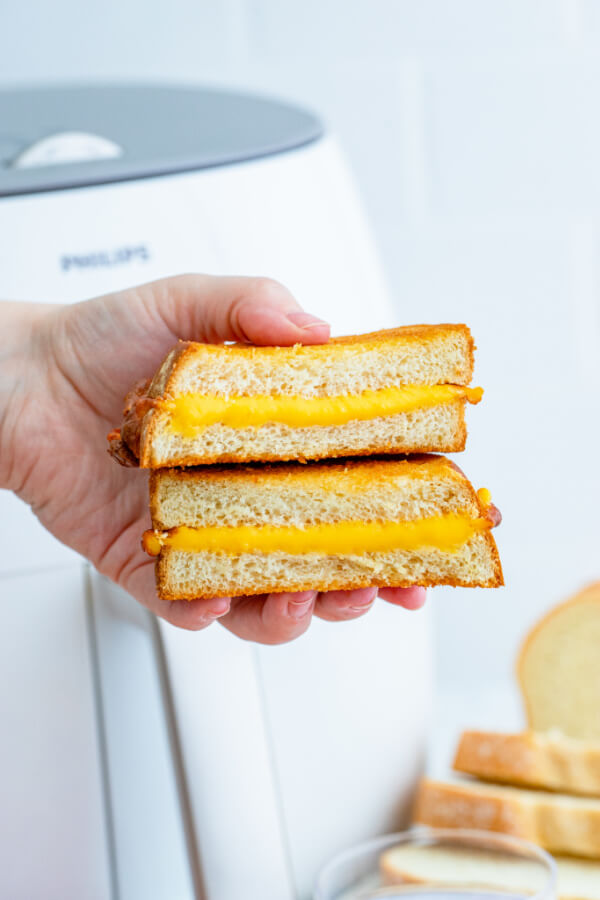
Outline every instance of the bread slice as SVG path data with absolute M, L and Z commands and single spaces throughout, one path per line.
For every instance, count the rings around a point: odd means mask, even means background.
M 600 797 L 600 742 L 590 742 L 567 738 L 559 733 L 547 733 L 527 732 L 513 734 L 473 731 L 467 731 L 461 735 L 454 762 L 454 770 L 486 780 L 514 785 L 521 785 L 561 792 Z
M 478 829 L 504 833 L 530 841 L 554 853 L 594 858 L 600 858 L 600 800 L 470 782 L 447 783 L 424 779 L 419 788 L 415 809 L 415 822 L 436 827 Z
M 524 894 L 532 893 L 544 886 L 544 879 L 539 865 L 526 859 L 502 858 L 496 853 L 458 847 L 427 845 L 420 846 L 407 844 L 393 847 L 383 853 L 380 859 L 380 873 L 385 885 L 406 884 L 425 884 L 457 888 L 462 887 L 477 888 L 481 890 L 509 890 Z M 556 857 L 558 877 L 558 900 L 600 900 L 600 862 Z
M 128 399 L 121 436 L 143 467 L 187 466 L 213 463 L 315 459 L 384 453 L 447 452 L 463 450 L 466 438 L 464 411 L 466 402 L 479 402 L 482 390 L 468 388 L 473 369 L 473 340 L 466 325 L 421 325 L 334 339 L 324 345 L 276 347 L 182 343 L 169 354 L 149 386 Z
M 157 580 L 160 597 L 171 600 L 289 591 L 346 589 L 370 586 L 397 586 L 442 584 L 491 587 L 502 584 L 501 567 L 491 528 L 499 518 L 485 491 L 478 496 L 461 471 L 444 457 L 427 456 L 410 459 L 387 458 L 320 463 L 154 470 L 149 483 L 153 532 L 145 534 L 145 549 L 157 555 Z
M 522 648 L 518 662 L 518 677 L 525 703 L 529 728 L 540 732 L 556 729 L 571 737 L 591 741 L 600 741 L 600 582 L 591 585 L 567 602 L 555 608 L 530 632 Z

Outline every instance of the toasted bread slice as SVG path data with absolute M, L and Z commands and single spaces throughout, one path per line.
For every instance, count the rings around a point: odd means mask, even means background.
M 478 403 L 482 390 L 467 387 L 472 377 L 474 344 L 466 325 L 421 325 L 335 339 L 326 344 L 276 347 L 182 343 L 169 354 L 148 388 L 128 399 L 121 436 L 143 467 L 190 466 L 211 463 L 316 459 L 382 453 L 448 452 L 463 450 L 466 438 L 464 410 L 467 401 Z
M 600 800 L 464 781 L 447 783 L 424 779 L 421 783 L 417 797 L 414 816 L 416 822 L 435 827 L 476 829 L 500 832 L 531 841 L 554 853 L 594 858 L 600 858 Z
M 518 660 L 518 676 L 525 703 L 529 728 L 541 732 L 555 729 L 571 737 L 592 741 L 600 741 L 600 582 L 591 585 L 567 602 L 555 608 L 542 619 L 526 638 Z
M 461 735 L 454 762 L 454 770 L 494 782 L 526 786 L 561 792 L 600 797 L 600 742 L 584 741 L 568 738 L 558 733 L 547 733 L 527 732 L 512 734 L 472 731 L 467 731 Z
M 384 852 L 380 859 L 380 869 L 383 882 L 388 885 L 405 884 L 424 884 L 455 888 L 466 887 L 492 891 L 512 891 L 530 895 L 544 886 L 544 878 L 539 865 L 532 861 L 510 857 L 499 858 L 499 854 L 459 847 L 399 845 Z M 558 900 L 600 900 L 600 862 L 557 856 Z
M 492 587 L 502 584 L 501 566 L 490 528 L 498 522 L 497 512 L 483 493 L 479 498 L 461 471 L 444 457 L 425 457 L 408 460 L 391 458 L 339 462 L 154 471 L 149 482 L 153 530 L 145 536 L 145 549 L 157 555 L 157 580 L 160 597 L 171 600 L 290 591 L 347 589 L 370 586 L 398 586 L 443 584 Z

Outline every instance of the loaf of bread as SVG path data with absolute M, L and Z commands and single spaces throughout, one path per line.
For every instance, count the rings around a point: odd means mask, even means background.
M 419 788 L 415 809 L 415 822 L 435 827 L 450 828 L 460 827 L 500 832 L 531 841 L 551 852 L 600 859 L 600 800 L 465 781 L 449 783 L 424 779 Z
M 519 786 L 525 786 L 566 793 L 600 797 L 600 742 L 582 741 L 566 737 L 558 732 L 541 733 L 531 732 L 508 734 L 494 732 L 466 731 L 461 735 L 454 762 L 454 770 L 485 780 Z
M 524 699 L 529 727 L 533 730 L 543 732 L 555 729 L 570 737 L 600 742 L 600 582 L 589 586 L 567 602 L 557 607 L 544 617 L 528 636 L 522 648 L 518 662 L 518 676 Z

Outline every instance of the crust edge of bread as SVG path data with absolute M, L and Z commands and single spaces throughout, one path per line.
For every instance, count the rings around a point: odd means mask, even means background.
M 600 743 L 581 741 L 557 736 L 554 740 L 548 736 L 531 731 L 516 733 L 505 733 L 470 730 L 462 733 L 456 749 L 453 764 L 454 771 L 471 776 L 485 783 L 524 787 L 560 793 L 572 793 L 577 796 L 600 798 Z
M 232 464 L 226 463 L 207 466 L 202 465 L 189 467 L 174 466 L 162 467 L 149 472 L 150 483 L 154 484 L 163 477 L 168 474 L 184 480 L 198 478 L 215 480 L 224 476 L 233 476 L 242 480 L 263 481 L 273 475 L 284 473 L 296 473 L 300 480 L 309 472 L 344 470 L 349 469 L 366 472 L 375 469 L 384 470 L 397 463 L 407 470 L 423 467 L 434 467 L 450 478 L 469 486 L 482 512 L 484 508 L 479 501 L 476 493 L 464 472 L 455 462 L 442 454 L 424 452 L 409 455 L 398 453 L 371 455 L 367 458 L 353 455 L 319 460 L 302 461 L 296 460 L 249 461 L 242 464 Z
M 589 859 L 600 859 L 600 802 L 595 798 L 585 798 L 509 786 L 472 781 L 443 782 L 436 779 L 424 778 L 420 784 L 415 801 L 413 815 L 415 823 L 432 827 L 475 828 L 528 840 L 553 853 L 577 855 Z M 577 811 L 567 807 L 563 812 L 558 830 L 554 821 L 548 829 L 546 818 L 539 813 L 542 804 L 549 803 L 558 805 L 569 799 Z M 581 827 L 576 828 L 567 820 L 575 815 L 579 825 L 585 816 L 587 826 L 583 835 Z M 449 820 L 449 805 L 453 798 L 461 813 Z M 535 799 L 541 806 L 533 810 L 529 804 Z M 446 797 L 445 805 L 442 795 Z

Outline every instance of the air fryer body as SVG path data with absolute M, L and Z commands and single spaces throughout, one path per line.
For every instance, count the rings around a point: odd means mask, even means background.
M 164 276 L 186 272 L 263 275 L 283 281 L 307 309 L 332 322 L 335 333 L 350 333 L 393 325 L 396 319 L 350 176 L 335 142 L 313 117 L 279 104 L 233 95 L 186 91 L 190 104 L 203 93 L 211 98 L 211 112 L 191 138 L 177 117 L 186 111 L 168 98 L 172 88 L 160 100 L 171 116 L 160 127 L 172 129 L 171 142 L 137 158 L 128 151 L 128 136 L 139 141 L 134 122 L 125 135 L 110 130 L 100 107 L 94 120 L 95 94 L 77 96 L 72 108 L 85 108 L 86 120 L 69 121 L 70 92 L 61 92 L 63 115 L 25 135 L 28 144 L 62 128 L 110 138 L 122 152 L 119 156 L 10 170 L 25 148 L 6 145 L 0 184 L 0 296 L 24 301 L 71 302 Z M 194 635 L 160 624 L 159 648 L 170 708 L 165 727 L 173 729 L 181 775 L 177 785 L 190 818 L 187 853 L 199 853 L 202 887 L 209 900 L 308 898 L 316 870 L 332 853 L 357 840 L 402 824 L 420 766 L 429 705 L 430 673 L 428 613 L 410 614 L 380 601 L 366 618 L 339 626 L 316 621 L 303 639 L 282 647 L 259 647 L 241 642 L 218 626 Z M 0 586 L 9 591 L 14 572 L 64 566 L 70 571 L 82 565 L 78 557 L 47 534 L 24 504 L 5 492 L 0 500 L 3 530 Z M 125 858 L 118 849 L 141 828 L 162 827 L 147 813 L 142 826 L 122 790 L 113 803 L 123 814 L 113 825 L 117 876 L 124 885 L 136 847 Z M 122 637 L 102 642 L 100 668 L 127 654 L 128 641 Z M 130 599 L 106 586 L 118 615 L 129 621 Z M 152 110 L 152 89 L 140 89 L 139 131 Z M 114 754 L 113 769 L 99 772 L 110 798 L 121 754 Z M 3 633 L 1 657 L 29 652 Z M 106 718 L 106 707 L 123 702 L 116 687 L 95 713 Z M 56 627 L 57 611 L 47 607 L 30 627 L 44 628 L 43 616 Z M 14 109 L 27 103 L 27 91 L 0 97 Z M 236 128 L 217 111 L 235 99 Z M 54 649 L 50 643 L 30 666 L 43 668 Z M 123 743 L 128 719 L 124 715 L 117 739 Z M 111 728 L 104 722 L 104 729 L 110 757 Z M 249 139 L 243 115 L 254 121 Z M 26 799 L 35 818 L 35 793 Z M 73 885 L 60 887 L 66 897 Z

